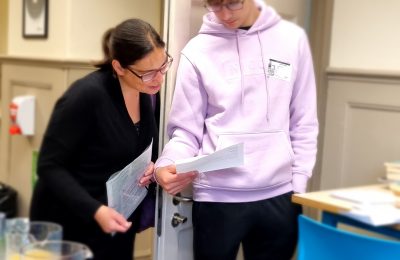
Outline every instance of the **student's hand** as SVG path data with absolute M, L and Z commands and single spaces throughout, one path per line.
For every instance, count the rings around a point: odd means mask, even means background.
M 95 219 L 105 233 L 119 232 L 123 233 L 125 232 L 129 229 L 132 224 L 132 222 L 128 222 L 123 216 L 113 209 L 104 205 L 102 205 L 96 212 L 94 216 Z
M 176 169 L 175 165 L 170 165 L 165 167 L 160 167 L 156 169 L 155 174 L 157 181 L 163 188 L 168 194 L 174 195 L 182 191 L 187 186 L 192 183 L 192 182 L 197 176 L 198 172 L 190 172 L 179 174 L 176 173 Z
M 139 186 L 143 187 L 149 185 L 152 181 L 153 174 L 154 170 L 154 163 L 152 162 L 150 162 L 142 177 L 140 178 L 139 182 Z

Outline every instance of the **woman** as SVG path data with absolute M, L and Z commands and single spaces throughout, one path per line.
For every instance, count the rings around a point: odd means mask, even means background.
M 44 220 L 59 223 L 63 226 L 65 240 L 82 242 L 90 247 L 96 259 L 132 259 L 135 233 L 138 229 L 138 220 L 140 213 L 140 207 L 127 219 L 113 209 L 107 206 L 106 182 L 112 174 L 122 169 L 140 155 L 153 139 L 153 162 L 158 148 L 158 133 L 150 96 L 159 92 L 165 75 L 173 60 L 165 51 L 165 44 L 151 25 L 139 19 L 128 19 L 105 33 L 103 41 L 104 60 L 96 65 L 99 69 L 76 81 L 57 102 L 50 120 L 40 151 L 38 165 L 39 180 L 34 191 L 30 213 L 31 220 Z M 141 186 L 149 185 L 153 170 L 152 163 L 143 175 L 139 182 Z

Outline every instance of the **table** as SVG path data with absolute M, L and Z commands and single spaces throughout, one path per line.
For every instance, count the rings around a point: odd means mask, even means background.
M 379 226 L 377 227 L 372 225 L 366 224 L 342 214 L 345 212 L 351 210 L 355 203 L 348 201 L 332 197 L 331 193 L 335 191 L 351 189 L 376 190 L 392 193 L 385 184 L 378 184 L 376 185 L 360 186 L 340 189 L 319 191 L 300 194 L 293 194 L 292 198 L 292 202 L 316 209 L 322 211 L 321 222 L 336 227 L 338 223 L 342 223 L 360 228 L 400 239 L 400 225 L 384 226 Z

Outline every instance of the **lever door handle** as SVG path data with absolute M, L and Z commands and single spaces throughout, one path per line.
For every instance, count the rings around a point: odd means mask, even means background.
M 173 203 L 174 205 L 178 205 L 181 201 L 182 202 L 186 203 L 193 202 L 193 198 L 191 197 L 183 196 L 182 197 L 180 193 L 179 193 L 173 196 Z

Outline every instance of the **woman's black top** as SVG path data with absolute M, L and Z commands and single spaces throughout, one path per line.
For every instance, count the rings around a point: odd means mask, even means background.
M 32 200 L 30 216 L 32 220 L 45 220 L 57 222 L 64 226 L 64 239 L 81 240 L 85 242 L 95 233 L 101 234 L 100 228 L 94 219 L 95 212 L 102 204 L 107 205 L 106 181 L 114 173 L 122 169 L 140 155 L 153 139 L 153 161 L 155 161 L 158 148 L 158 131 L 150 98 L 147 94 L 140 93 L 140 124 L 137 130 L 127 111 L 118 79 L 108 70 L 98 70 L 76 81 L 63 95 L 56 103 L 41 146 L 38 162 L 38 179 Z

